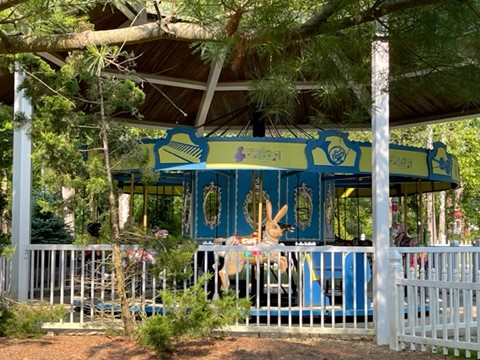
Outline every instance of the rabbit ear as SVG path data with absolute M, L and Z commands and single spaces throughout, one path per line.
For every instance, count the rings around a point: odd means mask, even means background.
M 274 219 L 274 221 L 278 222 L 283 216 L 287 213 L 288 207 L 287 205 L 284 205 L 279 211 L 276 215 Z
M 272 206 L 270 201 L 268 200 L 266 200 L 266 219 L 269 221 L 273 220 L 272 219 Z

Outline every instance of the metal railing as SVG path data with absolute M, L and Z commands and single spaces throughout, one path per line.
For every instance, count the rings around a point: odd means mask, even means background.
M 251 300 L 251 313 L 245 323 L 238 323 L 229 328 L 230 331 L 254 332 L 341 333 L 364 335 L 373 335 L 371 279 L 371 247 L 358 248 L 305 245 L 289 246 L 246 246 L 200 245 L 192 262 L 193 277 L 176 285 L 182 289 L 200 281 L 202 274 L 211 273 L 211 279 L 202 284 L 207 297 L 221 296 L 223 289 L 220 274 L 225 257 L 238 256 L 250 263 L 240 269 L 241 261 L 236 262 L 238 270 L 231 274 L 229 291 Z M 64 304 L 69 311 L 63 326 L 95 322 L 118 313 L 119 306 L 116 297 L 110 245 L 94 245 L 86 247 L 31 245 L 27 247 L 30 255 L 30 272 L 29 299 L 33 302 L 38 301 L 53 304 Z M 132 311 L 148 315 L 161 313 L 165 310 L 157 291 L 167 289 L 167 282 L 162 275 L 155 277 L 150 274 L 148 261 L 131 262 L 126 259 L 129 249 L 125 248 L 125 263 Z M 288 266 L 285 271 L 281 272 L 280 258 L 286 259 Z

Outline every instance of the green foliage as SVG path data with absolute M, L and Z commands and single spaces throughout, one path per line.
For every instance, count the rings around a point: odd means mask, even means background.
M 106 3 L 106 1 L 93 1 L 89 0 L 85 1 L 78 1 L 76 0 L 67 2 L 59 0 L 50 1 L 46 2 L 42 0 L 30 0 L 28 1 L 17 2 L 3 12 L 2 16 L 3 20 L 0 24 L 0 28 L 4 36 L 9 35 L 17 35 L 21 34 L 30 35 L 44 35 L 51 34 L 68 33 L 76 31 L 81 32 L 92 28 L 85 15 L 95 7 L 102 4 Z
M 209 276 L 204 276 L 194 285 L 182 292 L 174 291 L 163 291 L 159 293 L 165 303 L 165 315 L 157 315 L 145 319 L 138 330 L 138 336 L 141 343 L 154 347 L 158 352 L 164 352 L 172 350 L 173 340 L 184 337 L 196 337 L 209 335 L 227 325 L 243 321 L 249 316 L 250 304 L 249 299 L 237 299 L 235 294 L 226 294 L 222 297 L 211 300 L 207 299 L 204 289 L 204 282 L 209 280 Z
M 122 72 L 127 71 L 127 65 L 131 64 L 130 55 L 113 48 L 110 53 L 107 47 L 91 48 L 85 52 L 72 52 L 60 70 L 55 70 L 37 56 L 25 54 L 18 59 L 27 75 L 23 87 L 35 106 L 30 133 L 35 142 L 35 147 L 33 152 L 34 180 L 39 186 L 57 189 L 61 186 L 67 186 L 75 190 L 74 194 L 67 205 L 71 211 L 75 209 L 88 209 L 88 203 L 95 196 L 95 201 L 101 202 L 110 187 L 104 165 L 103 151 L 104 145 L 100 140 L 100 120 L 106 120 L 109 139 L 110 159 L 113 168 L 128 168 L 132 163 L 141 168 L 146 161 L 145 153 L 138 150 L 138 142 L 145 134 L 139 131 L 133 131 L 122 122 L 110 122 L 110 115 L 124 111 L 139 116 L 137 108 L 144 99 L 144 95 L 140 88 L 132 81 L 102 75 L 99 69 L 103 66 L 114 67 Z M 16 117 L 17 124 L 22 125 L 23 117 Z M 96 214 L 91 214 L 92 218 L 86 221 L 95 219 Z M 99 94 L 103 94 L 101 104 Z M 106 207 L 103 212 L 110 213 Z
M 55 305 L 43 304 L 32 306 L 28 304 L 14 302 L 5 297 L 0 296 L 0 337 L 19 338 L 39 337 L 42 333 L 41 326 L 43 322 L 56 322 L 62 320 L 66 314 L 66 310 L 63 305 Z
M 147 200 L 148 228 L 158 228 L 167 230 L 172 236 L 180 236 L 182 225 L 182 196 L 158 195 L 148 195 Z M 143 195 L 135 195 L 134 201 L 134 223 L 142 223 L 143 215 Z
M 480 119 L 476 118 L 465 121 L 458 121 L 446 123 L 439 125 L 437 131 L 440 133 L 450 152 L 456 156 L 459 166 L 462 185 L 460 204 L 464 217 L 471 224 L 480 225 L 480 179 L 478 175 L 479 171 L 480 155 Z
M 158 275 L 163 274 L 166 278 L 167 284 L 173 288 L 177 284 L 179 286 L 183 286 L 183 281 L 191 279 L 193 274 L 192 263 L 193 257 L 198 246 L 197 242 L 192 239 L 187 237 L 175 236 L 170 235 L 163 239 L 154 239 L 152 245 L 155 252 L 155 260 L 156 260 L 153 271 Z M 164 269 L 167 272 L 163 273 Z
M 362 233 L 366 235 L 367 239 L 371 239 L 372 231 L 372 206 L 370 198 L 342 198 L 337 202 L 338 208 L 336 209 L 335 226 L 335 233 L 343 239 L 351 239 L 355 237 L 360 238 Z
M 15 248 L 11 246 L 7 245 L 10 243 L 4 243 L 4 239 L 8 238 L 7 237 L 6 235 L 0 235 L 0 257 L 11 258 L 15 252 Z M 9 241 L 9 237 L 7 240 Z
M 66 225 L 62 216 L 56 214 L 54 208 L 59 205 L 51 194 L 43 192 L 36 192 L 34 195 L 34 199 L 32 209 L 31 238 L 33 244 L 71 244 L 73 239 Z
M 13 159 L 13 112 L 11 108 L 0 103 L 0 170 L 9 169 L 12 163 Z M 0 213 L 2 208 L 0 207 Z
M 453 357 L 456 359 L 473 359 L 478 358 L 478 354 L 479 352 L 474 350 L 468 351 L 468 357 L 467 354 L 467 350 L 461 349 L 448 348 L 448 353 L 449 357 Z

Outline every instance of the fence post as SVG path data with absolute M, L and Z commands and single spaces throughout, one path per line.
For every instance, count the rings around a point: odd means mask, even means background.
M 389 293 L 393 295 L 389 305 L 389 314 L 385 314 L 390 317 L 389 326 L 390 324 L 390 349 L 397 351 L 401 350 L 400 344 L 398 340 L 398 329 L 403 327 L 400 323 L 403 319 L 403 312 L 401 315 L 399 312 L 400 307 L 403 306 L 403 288 L 397 286 L 402 278 L 403 276 L 403 267 L 401 254 L 394 248 L 390 248 L 389 255 Z

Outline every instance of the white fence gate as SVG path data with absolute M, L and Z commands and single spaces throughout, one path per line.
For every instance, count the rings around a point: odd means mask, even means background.
M 415 350 L 439 352 L 456 356 L 475 357 L 480 360 L 480 323 L 477 318 L 480 313 L 480 273 L 479 262 L 480 256 L 479 247 L 461 247 L 397 248 L 391 254 L 390 265 L 394 297 L 391 314 L 395 314 L 391 334 L 391 348 L 397 350 L 408 348 Z

